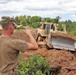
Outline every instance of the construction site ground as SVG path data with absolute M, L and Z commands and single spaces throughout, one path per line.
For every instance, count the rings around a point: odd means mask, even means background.
M 58 75 L 76 75 L 76 52 L 72 52 L 65 50 L 60 50 L 52 49 L 48 50 L 44 47 L 45 48 L 40 48 L 40 46 L 38 50 L 27 50 L 24 54 L 23 52 L 22 58 L 27 58 L 32 55 L 37 54 L 39 54 L 43 56 L 43 57 L 48 59 L 50 63 L 50 65 L 51 63 L 53 67 L 58 68 L 59 68 L 59 71 L 55 74 Z M 25 35 L 23 31 L 16 31 L 18 32 L 14 32 L 14 33 L 11 37 L 14 39 L 19 39 L 29 42 L 29 39 L 26 34 Z M 36 39 L 37 35 L 35 31 L 35 29 L 31 29 L 33 37 Z

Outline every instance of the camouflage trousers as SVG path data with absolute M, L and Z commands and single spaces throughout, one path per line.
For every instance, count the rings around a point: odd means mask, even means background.
M 19 69 L 14 69 L 7 72 L 3 73 L 0 72 L 0 75 L 19 75 L 18 70 Z

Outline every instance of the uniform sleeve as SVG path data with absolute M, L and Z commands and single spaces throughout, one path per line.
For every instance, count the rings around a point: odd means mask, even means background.
M 22 40 L 16 39 L 13 40 L 12 39 L 9 45 L 14 49 L 22 52 L 25 52 L 28 46 L 28 43 Z

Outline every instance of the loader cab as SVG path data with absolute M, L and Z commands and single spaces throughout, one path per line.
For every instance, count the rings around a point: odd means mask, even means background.
M 56 26 L 57 24 L 50 22 L 52 23 L 48 22 L 41 22 L 40 24 L 40 28 L 37 29 L 37 33 L 43 36 L 47 36 L 50 32 L 58 31 L 57 30 Z
M 40 28 L 46 33 L 44 34 L 49 34 L 51 30 L 52 31 L 55 31 L 55 27 L 53 23 L 49 23 L 45 22 L 43 23 L 41 23 L 41 27 Z

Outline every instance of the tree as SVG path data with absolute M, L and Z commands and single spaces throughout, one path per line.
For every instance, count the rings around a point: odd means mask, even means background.
M 47 17 L 48 18 L 44 18 L 44 21 L 49 22 L 51 22 L 51 18 Z
M 18 16 L 17 17 L 16 15 L 15 20 L 18 25 L 20 23 L 18 19 Z
M 31 23 L 34 22 L 41 22 L 41 17 L 37 16 L 32 16 L 30 19 Z
M 31 17 L 32 16 L 27 16 L 26 19 L 28 26 L 31 22 L 30 19 Z
M 26 25 L 26 17 L 21 15 L 21 16 L 18 17 L 19 24 Z
M 58 23 L 61 18 L 60 16 L 57 16 L 55 20 L 55 23 Z
M 40 22 L 33 22 L 30 26 L 34 28 L 38 28 L 40 26 Z

